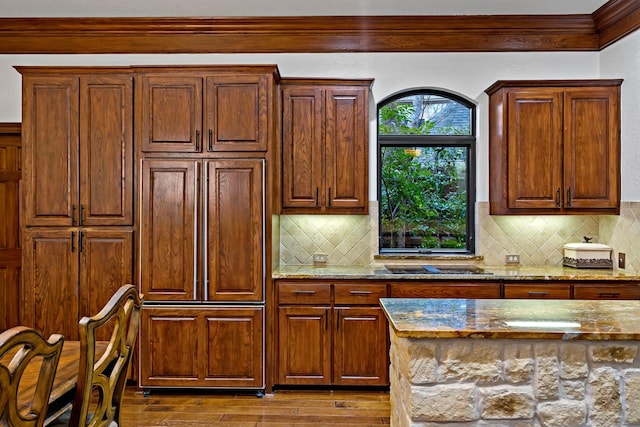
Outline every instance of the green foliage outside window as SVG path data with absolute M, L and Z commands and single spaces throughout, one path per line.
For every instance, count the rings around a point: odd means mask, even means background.
M 394 135 L 394 143 L 380 143 L 381 174 L 380 179 L 380 205 L 381 249 L 409 249 L 413 250 L 466 249 L 467 241 L 468 163 L 468 150 L 466 146 L 430 142 L 424 135 L 469 135 L 469 119 L 464 126 L 453 126 L 442 117 L 456 109 L 470 110 L 461 104 L 439 97 L 435 106 L 426 102 L 424 95 L 412 96 L 384 105 L 379 110 L 378 135 Z M 398 142 L 398 136 L 407 135 Z M 426 109 L 430 110 L 429 114 L 425 114 Z

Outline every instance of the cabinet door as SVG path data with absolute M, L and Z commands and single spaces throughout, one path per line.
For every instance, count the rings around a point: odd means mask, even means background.
M 203 381 L 205 386 L 219 387 L 264 388 L 263 323 L 263 308 L 257 307 L 238 308 L 234 307 L 205 309 L 203 323 L 206 348 L 202 356 L 204 360 Z
M 23 116 L 24 176 L 24 226 L 69 226 L 77 224 L 79 192 L 78 165 L 78 120 L 79 98 L 79 79 L 74 77 L 45 77 L 24 75 L 23 80 Z
M 156 159 L 142 161 L 142 185 L 141 254 L 140 275 L 141 289 L 146 301 L 161 301 L 165 300 L 184 301 L 198 300 L 202 297 L 197 292 L 196 280 L 197 208 L 197 163 L 189 160 L 162 160 Z
M 204 299 L 212 301 L 261 301 L 263 297 L 264 269 L 264 210 L 263 159 L 228 159 L 205 161 L 206 179 L 204 229 L 206 230 L 205 255 L 206 262 L 205 291 Z
M 140 350 L 140 387 L 219 387 L 264 388 L 263 357 L 263 309 L 259 307 L 154 307 L 144 306 L 142 312 Z
M 283 141 L 282 154 L 283 158 L 282 173 L 282 208 L 302 208 L 316 210 L 320 208 L 320 194 L 324 194 L 323 173 L 323 130 L 324 104 L 323 91 L 316 87 L 288 87 L 283 87 Z
M 389 342 L 387 334 L 388 326 L 384 313 L 380 307 L 334 307 L 335 323 L 333 360 L 334 374 L 333 383 L 337 385 L 372 385 L 381 386 L 388 385 L 388 356 Z
M 132 110 L 133 96 L 132 91 L 133 85 L 131 76 L 80 77 L 80 138 L 81 143 L 80 156 L 80 180 L 79 225 L 133 225 L 133 142 L 132 138 L 133 124 Z
M 100 230 L 90 229 L 92 230 L 80 230 L 78 248 L 80 256 L 80 316 L 92 316 L 98 313 L 109 300 L 114 293 L 124 284 L 133 283 L 133 230 L 104 229 Z
M 202 148 L 202 78 L 193 76 L 174 76 L 142 75 L 138 99 L 139 99 L 137 119 L 140 127 L 140 139 L 143 152 L 200 152 Z
M 508 129 L 507 153 L 508 163 L 507 169 L 508 189 L 508 207 L 512 209 L 542 208 L 561 209 L 563 185 L 562 176 L 562 117 L 562 90 L 553 88 L 536 88 L 534 89 L 511 89 L 507 91 Z
M 55 333 L 63 334 L 65 339 L 78 340 L 79 303 L 78 280 L 78 232 L 66 230 L 43 230 L 33 231 L 26 228 L 23 232 L 24 243 L 23 248 L 23 275 L 21 323 L 40 330 L 46 336 Z
M 204 329 L 200 324 L 202 320 L 199 309 L 169 308 L 150 307 L 144 306 L 142 310 L 140 333 L 140 374 L 139 383 L 141 387 L 154 386 L 199 386 L 202 368 L 202 355 L 207 347 L 203 333 Z
M 21 166 L 21 135 L 20 124 L 0 124 L 0 204 L 2 211 L 0 218 L 0 330 L 4 330 L 19 324 L 19 297 L 21 266 L 20 194 Z
M 594 87 L 579 89 L 566 89 L 565 94 L 565 107 L 564 111 L 565 129 L 564 141 L 565 189 L 565 209 L 596 208 L 618 208 L 620 196 L 620 129 L 619 87 Z
M 285 385 L 326 385 L 331 384 L 332 361 L 330 317 L 331 307 L 295 306 L 279 307 L 278 346 L 278 368 L 277 383 Z
M 368 92 L 368 88 L 331 88 L 326 90 L 325 137 L 325 156 L 326 194 L 322 195 L 321 200 L 326 197 L 326 206 L 331 209 L 362 209 L 365 213 L 367 209 L 368 175 Z
M 205 138 L 207 150 L 211 152 L 220 151 L 267 151 L 270 134 L 270 116 L 269 76 L 263 75 L 237 74 L 239 75 L 224 75 L 210 76 L 206 78 L 205 124 L 206 133 Z

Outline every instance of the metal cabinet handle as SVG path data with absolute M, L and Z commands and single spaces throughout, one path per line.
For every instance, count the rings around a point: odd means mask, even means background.
M 372 293 L 371 291 L 367 291 L 351 290 L 350 293 L 352 295 L 358 295 L 362 296 L 367 295 L 371 295 Z
M 571 188 L 570 186 L 567 190 L 567 206 L 571 206 Z
M 315 201 L 315 207 L 318 207 L 319 205 L 319 189 L 317 186 L 316 190 Z
M 312 295 L 316 293 L 315 291 L 309 290 L 296 290 L 292 292 L 295 294 L 299 294 Z
M 78 242 L 79 252 L 82 253 L 84 248 L 83 241 L 84 234 L 81 230 L 79 233 L 79 238 Z
M 598 293 L 598 297 L 603 298 L 616 298 L 620 297 L 621 294 L 616 292 L 600 292 L 602 293 Z
M 556 193 L 556 203 L 557 207 L 559 207 L 561 206 L 560 202 L 560 198 L 561 190 L 559 186 Z
M 75 204 L 72 204 L 71 209 L 71 215 L 72 225 L 75 226 L 76 224 L 75 211 L 76 209 Z
M 211 152 L 213 151 L 212 144 L 212 131 L 210 128 L 208 131 L 208 151 Z
M 84 208 L 83 204 L 80 204 L 79 207 L 79 217 L 78 219 L 79 225 L 83 225 L 84 209 Z
M 528 295 L 535 295 L 546 296 L 550 294 L 549 292 L 545 291 L 530 291 L 529 290 Z
M 75 232 L 71 232 L 71 251 L 72 253 L 75 252 Z
M 196 130 L 195 137 L 195 145 L 196 151 L 199 151 L 200 149 L 199 138 L 200 140 L 200 134 L 199 130 Z

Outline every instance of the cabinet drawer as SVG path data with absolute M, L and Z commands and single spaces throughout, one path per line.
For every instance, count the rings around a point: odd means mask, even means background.
M 441 282 L 433 283 L 426 282 L 424 283 L 393 283 L 391 286 L 390 295 L 394 298 L 456 298 L 479 299 L 496 299 L 501 297 L 500 287 L 500 283 L 449 283 L 445 284 Z
M 504 284 L 504 299 L 571 299 L 571 284 L 560 284 L 546 285 L 542 284 L 538 285 L 530 284 Z
M 331 304 L 331 285 L 328 283 L 314 283 L 290 282 L 288 283 L 279 283 L 278 288 L 278 298 L 279 304 Z
M 387 296 L 386 284 L 382 283 L 380 284 L 363 284 L 359 285 L 353 284 L 334 284 L 334 290 L 335 304 L 352 305 L 356 305 L 360 304 L 365 305 L 379 305 L 379 299 Z
M 574 299 L 610 299 L 612 300 L 619 299 L 623 300 L 628 299 L 640 299 L 640 286 L 636 285 L 615 285 L 605 286 L 601 284 L 595 284 L 591 285 L 574 285 Z

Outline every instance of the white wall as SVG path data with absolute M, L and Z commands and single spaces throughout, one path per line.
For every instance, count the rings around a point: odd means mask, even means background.
M 623 78 L 621 101 L 622 124 L 621 128 L 622 146 L 622 201 L 640 201 L 640 168 L 638 164 L 640 157 L 640 30 L 630 35 L 601 52 L 600 57 L 602 78 Z
M 638 158 L 639 145 L 632 142 L 638 140 L 640 127 L 633 118 L 638 118 L 640 84 L 638 74 L 640 58 L 640 32 L 601 53 L 594 52 L 544 53 L 348 53 L 326 54 L 184 55 L 0 55 L 0 122 L 21 122 L 21 78 L 13 65 L 136 65 L 159 64 L 259 64 L 277 64 L 283 77 L 318 77 L 373 78 L 373 105 L 392 94 L 407 88 L 428 87 L 451 90 L 475 102 L 478 106 L 478 156 L 477 201 L 488 201 L 488 155 L 487 96 L 483 91 L 497 80 L 506 79 L 584 79 L 601 77 L 600 67 L 606 68 L 606 77 L 624 77 L 623 96 L 623 199 L 640 200 L 640 174 L 634 171 L 632 161 Z M 372 108 L 370 155 L 370 200 L 376 200 L 375 159 L 375 108 Z M 631 58 L 627 56 L 629 49 L 632 53 Z

